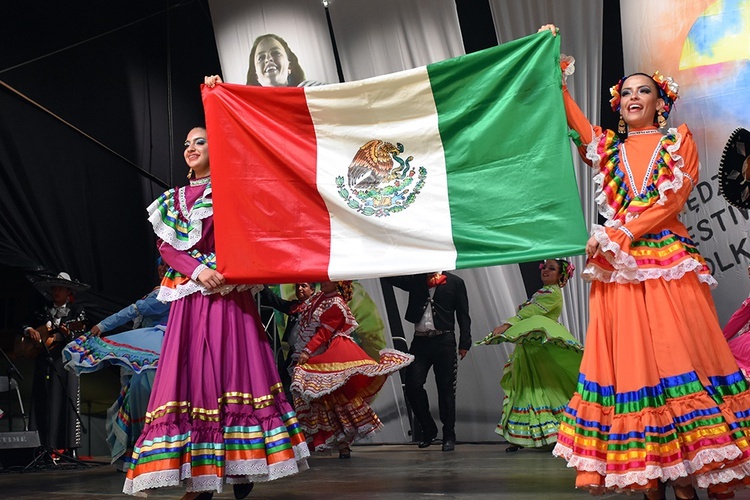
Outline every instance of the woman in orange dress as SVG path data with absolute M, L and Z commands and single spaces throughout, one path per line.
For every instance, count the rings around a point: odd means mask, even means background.
M 563 85 L 564 102 L 569 125 L 575 133 L 581 154 L 594 170 L 599 213 L 607 220 L 604 226 L 595 225 L 586 246 L 587 264 L 582 277 L 591 281 L 590 318 L 577 389 L 564 413 L 554 454 L 565 458 L 577 471 L 576 485 L 596 493 L 612 491 L 642 491 L 647 499 L 663 498 L 667 480 L 674 486 L 676 499 L 697 498 L 695 488 L 708 488 L 709 498 L 732 498 L 734 488 L 750 483 L 750 392 L 721 331 L 709 289 L 717 284 L 678 216 L 698 179 L 699 161 L 696 147 L 687 125 L 666 129 L 666 118 L 679 92 L 675 82 L 656 73 L 652 76 L 639 73 L 623 78 L 611 90 L 613 111 L 621 113 L 620 134 L 591 125 Z M 572 73 L 571 59 L 562 58 L 564 74 Z M 557 33 L 554 24 L 540 28 Z

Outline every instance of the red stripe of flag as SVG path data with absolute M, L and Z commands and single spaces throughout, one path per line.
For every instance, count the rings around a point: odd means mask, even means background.
M 262 275 L 261 283 L 285 283 L 297 281 L 326 281 L 330 255 L 330 218 L 327 208 L 316 187 L 317 146 L 314 126 L 308 111 L 304 88 L 269 88 L 224 84 L 212 88 L 202 88 L 211 163 L 216 247 L 218 268 L 230 283 L 237 283 L 241 275 Z M 285 223 L 292 221 L 306 228 L 304 235 Z M 233 199 L 232 209 L 221 201 Z M 231 86 L 231 94 L 223 89 Z

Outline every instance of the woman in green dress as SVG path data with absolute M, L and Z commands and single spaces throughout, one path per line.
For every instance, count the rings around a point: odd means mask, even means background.
M 566 405 L 576 388 L 583 347 L 557 320 L 562 312 L 563 298 L 561 289 L 572 276 L 575 267 L 565 260 L 549 259 L 540 265 L 543 286 L 527 301 L 519 306 L 516 315 L 508 319 L 477 344 L 486 345 L 507 342 L 516 345 L 504 368 L 501 383 L 504 393 L 502 417 L 495 430 L 511 444 L 505 451 L 514 452 L 523 447 L 541 447 L 556 443 L 559 422 Z

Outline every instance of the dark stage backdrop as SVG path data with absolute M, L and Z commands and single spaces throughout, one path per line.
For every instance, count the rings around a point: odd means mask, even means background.
M 0 269 L 3 277 L 35 270 L 64 271 L 93 287 L 80 297 L 96 320 L 147 294 L 156 282 L 154 237 L 145 217 L 147 204 L 169 186 L 186 183 L 181 144 L 189 128 L 204 123 L 199 87 L 204 75 L 218 72 L 219 65 L 209 11 L 205 1 L 139 0 L 101 2 L 86 0 L 74 2 L 21 2 L 5 10 L 0 20 L 0 101 Z M 2 318 L 4 329 L 12 328 L 26 311 L 14 310 Z

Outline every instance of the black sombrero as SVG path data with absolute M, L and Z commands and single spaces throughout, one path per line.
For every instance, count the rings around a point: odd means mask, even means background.
M 73 291 L 83 291 L 89 289 L 90 285 L 78 281 L 71 278 L 69 274 L 65 272 L 61 272 L 57 275 L 43 274 L 31 274 L 27 275 L 27 278 L 37 290 L 46 296 L 50 293 L 52 288 L 57 286 L 66 287 Z
M 730 136 L 722 155 L 719 172 L 719 193 L 732 205 L 741 209 L 750 209 L 750 160 L 748 156 L 750 152 L 750 131 L 743 128 L 737 128 Z

